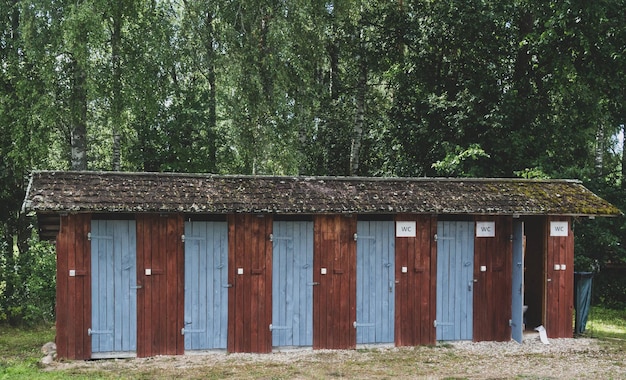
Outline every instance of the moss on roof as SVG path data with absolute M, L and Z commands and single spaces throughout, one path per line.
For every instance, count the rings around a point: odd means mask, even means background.
M 389 214 L 404 213 L 439 214 L 570 215 L 611 216 L 621 215 L 620 210 L 591 192 L 576 180 L 557 180 L 416 178 L 316 177 L 225 176 L 206 174 L 152 173 L 36 171 L 32 174 L 23 209 L 40 213 L 85 212 L 168 212 L 221 214 L 236 213 L 308 214 L 327 213 Z

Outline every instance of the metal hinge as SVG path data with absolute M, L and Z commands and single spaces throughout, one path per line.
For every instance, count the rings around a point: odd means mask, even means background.
M 437 321 L 435 319 L 433 322 L 433 325 L 436 329 L 437 325 Z
M 183 233 L 181 236 L 181 240 L 184 244 L 185 240 L 185 236 Z
M 509 319 L 509 326 L 512 327 L 513 326 L 513 322 L 512 319 Z
M 88 328 L 87 332 L 89 337 L 95 334 L 113 334 L 113 330 L 94 330 L 90 328 Z
M 271 324 L 269 326 L 269 331 L 280 330 L 288 330 L 292 328 L 293 327 L 287 326 L 278 326 Z
M 273 238 L 273 234 L 270 234 L 269 237 L 269 241 L 272 242 L 273 242 L 274 236 Z
M 92 236 L 91 232 L 88 232 L 87 237 L 88 241 L 91 241 L 92 237 Z
M 356 233 L 354 233 L 353 237 L 355 242 L 356 240 L 357 242 L 358 236 L 358 234 Z
M 183 328 L 185 327 L 181 328 L 181 335 L 183 335 L 184 337 L 185 333 L 185 328 Z
M 434 241 L 437 242 L 438 240 L 438 236 L 436 232 L 434 235 Z

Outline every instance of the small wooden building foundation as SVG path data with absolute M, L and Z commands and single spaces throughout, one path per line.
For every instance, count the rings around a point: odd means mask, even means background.
M 621 215 L 620 211 L 573 180 L 535 181 L 507 179 L 443 179 L 222 176 L 184 174 L 41 171 L 33 173 L 23 209 L 37 214 L 41 236 L 57 240 L 57 344 L 59 358 L 81 359 L 185 354 L 189 351 L 220 349 L 230 352 L 270 352 L 276 347 L 311 347 L 315 349 L 350 349 L 362 344 L 425 345 L 441 340 L 501 341 L 520 340 L 524 326 L 544 325 L 550 338 L 572 337 L 574 242 L 572 224 L 577 217 Z

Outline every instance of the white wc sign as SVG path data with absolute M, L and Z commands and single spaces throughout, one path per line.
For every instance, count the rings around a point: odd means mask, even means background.
M 479 221 L 477 222 L 476 223 L 476 237 L 495 237 L 495 221 Z
M 566 221 L 551 221 L 550 224 L 550 236 L 568 236 L 569 230 L 568 222 Z
M 414 221 L 397 221 L 396 224 L 396 237 L 416 237 L 416 222 Z

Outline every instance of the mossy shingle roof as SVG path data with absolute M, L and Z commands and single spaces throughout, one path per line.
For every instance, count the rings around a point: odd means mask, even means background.
M 568 215 L 613 216 L 621 214 L 620 210 L 587 189 L 578 181 L 562 180 L 403 178 L 231 176 L 200 174 L 52 171 L 37 171 L 32 174 L 24 205 L 25 210 L 45 213 L 86 212 L 104 213 L 109 212 L 167 212 L 220 214 L 235 213 L 304 214 L 329 213 L 386 214 L 407 213 L 442 214 Z

